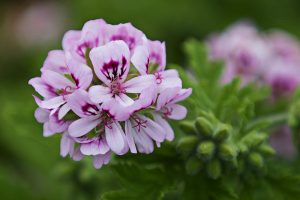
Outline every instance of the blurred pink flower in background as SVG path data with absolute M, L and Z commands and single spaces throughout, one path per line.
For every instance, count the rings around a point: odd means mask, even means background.
M 253 81 L 260 81 L 260 75 L 264 70 L 271 55 L 270 49 L 263 38 L 259 34 L 255 27 L 248 23 L 241 23 L 241 22 L 233 25 L 220 34 L 215 34 L 209 39 L 208 43 L 210 51 L 210 58 L 213 60 L 223 60 L 225 63 L 225 68 L 224 75 L 222 81 L 225 83 L 229 82 L 236 76 L 241 76 L 244 84 Z
M 67 23 L 68 13 L 64 6 L 60 2 L 44 1 L 35 1 L 28 3 L 24 3 L 20 5 L 13 5 L 7 11 L 4 15 L 4 21 L 2 29 L 4 30 L 4 35 L 3 42 L 9 42 L 11 46 L 12 44 L 26 48 L 30 48 L 47 44 L 54 42 L 60 37 L 64 30 L 64 28 Z
M 273 93 L 273 98 L 277 99 L 284 96 L 291 95 L 300 82 L 300 46 L 298 41 L 293 36 L 281 31 L 274 31 L 267 33 L 259 32 L 255 26 L 247 22 L 238 22 L 229 27 L 223 32 L 210 36 L 207 43 L 209 48 L 210 58 L 212 60 L 222 60 L 225 64 L 225 68 L 222 80 L 223 84 L 229 82 L 236 76 L 240 76 L 243 84 L 254 82 L 257 84 L 267 85 L 271 86 Z
M 266 39 L 268 44 L 273 50 L 273 57 L 276 58 L 282 59 L 286 61 L 295 62 L 300 62 L 300 46 L 299 42 L 296 38 L 289 34 L 283 31 L 279 30 L 274 30 L 268 34 Z
M 276 129 L 272 134 L 270 138 L 270 142 L 273 147 L 276 151 L 278 155 L 288 159 L 291 159 L 295 157 L 296 155 L 296 150 L 294 144 L 293 145 L 292 133 L 289 127 L 287 126 L 282 126 Z
M 207 43 L 209 50 L 209 55 L 211 60 L 220 60 L 224 62 L 225 67 L 222 79 L 222 83 L 229 83 L 236 75 L 240 77 L 243 85 L 251 82 L 260 85 L 267 85 L 271 87 L 272 93 L 269 100 L 275 102 L 283 98 L 287 98 L 291 97 L 295 90 L 300 84 L 300 45 L 296 38 L 282 31 L 276 30 L 269 32 L 259 32 L 255 26 L 247 22 L 238 22 L 227 28 L 224 32 L 215 34 L 209 37 Z M 284 126 L 277 129 L 272 133 L 270 142 L 279 154 L 284 157 L 290 159 L 294 157 L 296 153 L 295 147 L 292 141 L 292 134 L 288 126 Z

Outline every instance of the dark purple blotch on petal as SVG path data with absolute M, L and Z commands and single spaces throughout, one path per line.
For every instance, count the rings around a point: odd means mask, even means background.
M 111 81 L 113 81 L 121 78 L 124 74 L 126 70 L 126 66 L 127 62 L 126 58 L 123 55 L 121 65 L 120 74 L 118 74 L 118 70 L 119 66 L 120 63 L 117 61 L 111 60 L 107 63 L 104 63 L 103 67 L 102 67 L 101 71 L 105 76 L 105 77 Z M 112 72 L 112 74 L 109 73 Z
M 71 76 L 75 83 L 78 88 L 79 85 L 79 79 L 74 76 L 75 75 L 71 73 Z
M 91 105 L 93 104 L 86 103 L 83 107 L 82 105 L 82 110 L 85 114 L 92 115 L 97 115 L 99 111 L 98 107 L 95 105 Z
M 131 37 L 127 37 L 122 35 L 115 35 L 111 37 L 111 41 L 121 40 L 125 42 L 128 46 L 131 51 L 134 47 L 135 45 L 135 38 Z

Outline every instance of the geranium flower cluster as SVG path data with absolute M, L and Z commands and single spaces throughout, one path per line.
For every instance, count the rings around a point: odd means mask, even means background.
M 38 122 L 43 123 L 43 135 L 47 137 L 57 133 L 62 134 L 61 145 L 61 156 L 69 155 L 75 160 L 80 160 L 85 156 L 92 156 L 94 165 L 97 169 L 108 162 L 112 153 L 122 155 L 128 152 L 135 153 L 139 152 L 147 154 L 153 152 L 155 145 L 159 147 L 164 140 L 174 140 L 174 133 L 167 120 L 171 119 L 178 120 L 185 118 L 187 110 L 184 106 L 176 104 L 189 96 L 193 90 L 182 88 L 182 83 L 177 71 L 172 69 L 166 70 L 166 60 L 165 43 L 147 39 L 144 34 L 129 23 L 116 25 L 107 24 L 103 19 L 87 21 L 81 30 L 68 31 L 63 38 L 63 50 L 50 51 L 41 69 L 41 76 L 31 79 L 29 83 L 39 95 L 34 97 L 38 107 L 35 112 L 35 116 Z
M 256 27 L 249 23 L 240 22 L 231 26 L 222 33 L 211 35 L 208 41 L 208 45 L 210 53 L 210 58 L 213 60 L 223 60 L 225 63 L 225 71 L 223 77 L 223 82 L 228 82 L 236 76 L 241 76 L 242 80 L 244 84 L 251 82 L 270 85 L 273 90 L 273 98 L 283 97 L 292 94 L 295 89 L 300 83 L 300 46 L 298 41 L 290 35 L 282 31 L 272 31 L 268 33 L 262 33 L 257 30 Z

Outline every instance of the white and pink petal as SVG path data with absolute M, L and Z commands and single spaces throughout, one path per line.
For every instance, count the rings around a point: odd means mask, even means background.
M 112 94 L 110 89 L 111 88 L 100 85 L 98 85 L 90 87 L 89 92 L 89 96 L 92 102 L 97 103 L 102 103 L 111 100 L 113 98 L 113 94 Z
M 148 75 L 143 75 L 135 77 L 127 81 L 123 84 L 123 86 L 125 89 L 127 93 L 141 93 L 143 90 L 152 86 L 153 87 L 155 87 L 155 76 L 150 74 Z
M 154 121 L 156 122 L 163 128 L 166 134 L 166 138 L 168 141 L 172 141 L 174 138 L 174 132 L 172 128 L 168 122 L 167 121 L 167 120 L 161 117 L 160 114 L 156 113 L 154 115 L 153 113 Z
M 62 74 L 67 73 L 68 73 L 68 67 L 67 69 L 66 59 L 64 51 L 60 50 L 53 50 L 49 52 L 47 58 L 46 58 L 42 68 L 41 69 L 42 72 L 46 71 L 44 70 L 49 70 L 57 72 Z
M 75 141 L 69 136 L 67 132 L 65 132 L 62 136 L 60 143 L 60 154 L 62 157 L 66 157 L 68 154 L 71 155 L 73 154 L 74 150 Z
M 68 129 L 70 136 L 75 137 L 80 137 L 87 134 L 88 133 L 96 127 L 101 122 L 98 116 L 87 116 L 89 117 L 81 118 L 71 123 Z
M 166 110 L 164 114 L 168 117 L 168 118 L 176 120 L 181 120 L 185 118 L 187 113 L 187 109 L 184 106 L 176 104 L 170 104 L 172 105 L 168 105 L 163 108 L 163 110 Z
M 129 70 L 130 64 L 130 53 L 127 44 L 122 41 L 112 41 L 102 46 L 92 49 L 90 53 L 90 58 L 94 68 L 94 70 L 98 78 L 108 86 L 114 81 L 123 82 L 126 78 Z
M 97 105 L 94 104 L 90 99 L 88 93 L 84 90 L 78 89 L 80 90 L 76 90 L 75 92 L 68 96 L 67 102 L 70 107 L 74 113 L 78 115 L 80 117 L 93 116 L 98 115 L 100 111 Z
M 120 155 L 124 154 L 124 149 L 126 149 L 127 143 L 122 128 L 118 122 L 112 121 L 111 123 L 106 125 L 105 128 L 105 135 L 107 143 L 111 150 L 117 154 Z

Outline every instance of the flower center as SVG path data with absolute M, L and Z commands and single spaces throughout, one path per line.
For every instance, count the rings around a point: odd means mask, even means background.
M 115 95 L 119 95 L 121 93 L 125 93 L 126 91 L 124 87 L 121 85 L 123 84 L 117 81 L 113 81 L 110 87 L 111 91 L 112 94 Z
M 62 95 L 62 96 L 65 101 L 66 96 L 73 93 L 75 89 L 70 86 L 67 86 L 64 88 L 56 91 L 56 94 L 61 95 Z
M 137 128 L 137 129 L 139 133 L 142 127 L 145 128 L 147 127 L 147 120 L 144 120 L 137 117 L 132 117 L 132 118 L 135 123 L 135 125 L 131 128 Z
M 165 118 L 169 118 L 169 117 L 172 113 L 173 112 L 173 108 L 164 107 L 163 111 L 162 111 L 164 119 Z
M 101 121 L 100 126 L 104 129 L 106 127 L 110 129 L 112 129 L 112 127 L 113 121 L 111 116 L 105 111 L 104 110 L 101 114 L 100 119 Z
M 160 72 L 155 72 L 154 75 L 156 78 L 156 82 L 157 84 L 161 84 L 162 83 L 162 79 L 163 79 Z

